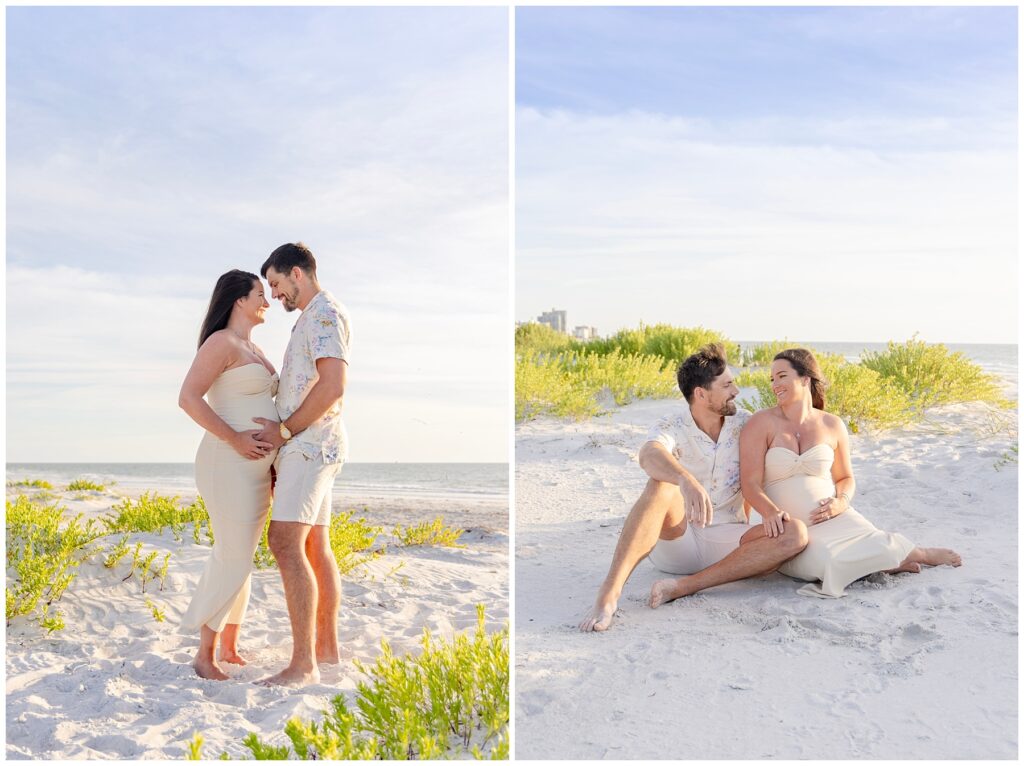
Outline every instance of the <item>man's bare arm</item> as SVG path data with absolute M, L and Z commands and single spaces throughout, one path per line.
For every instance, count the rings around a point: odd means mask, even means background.
M 285 427 L 294 435 L 304 430 L 319 419 L 330 409 L 343 398 L 347 379 L 347 361 L 329 356 L 315 360 L 319 378 L 296 411 L 284 421 Z M 277 423 L 263 418 L 254 418 L 255 422 L 261 423 L 264 427 L 257 438 L 272 442 L 277 447 L 283 446 L 284 442 Z
M 701 527 L 711 524 L 713 516 L 713 507 L 705 488 L 679 462 L 664 445 L 656 441 L 648 441 L 641 448 L 638 458 L 641 468 L 654 480 L 678 485 L 683 498 L 687 521 Z

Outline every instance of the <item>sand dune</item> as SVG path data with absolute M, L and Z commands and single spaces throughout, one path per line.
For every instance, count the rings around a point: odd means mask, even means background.
M 250 732 L 258 732 L 264 741 L 284 745 L 283 727 L 290 717 L 317 718 L 335 693 L 353 693 L 361 676 L 352 659 L 371 664 L 378 655 L 381 638 L 388 639 L 396 653 L 417 652 L 424 627 L 443 637 L 476 626 L 476 603 L 485 603 L 489 629 L 498 629 L 508 618 L 508 536 L 482 525 L 462 537 L 467 548 L 395 548 L 344 580 L 340 631 L 343 659 L 341 666 L 321 666 L 321 684 L 301 689 L 264 688 L 251 683 L 285 666 L 291 651 L 290 629 L 278 570 L 257 571 L 240 647 L 250 664 L 244 668 L 224 665 L 232 680 L 220 683 L 196 678 L 190 666 L 199 637 L 177 635 L 176 628 L 211 549 L 191 541 L 175 542 L 170 533 L 133 535 L 149 550 L 174 553 L 163 593 L 152 582 L 143 596 L 137 579 L 121 582 L 129 567 L 124 560 L 112 574 L 97 559 L 83 566 L 60 603 L 68 628 L 47 637 L 21 618 L 7 630 L 7 758 L 181 759 L 194 732 L 204 735 L 206 757 L 216 758 L 223 750 L 236 757 L 246 754 L 240 740 Z M 108 496 L 69 502 L 69 509 L 98 513 L 116 500 Z M 145 602 L 147 595 L 166 612 L 166 622 L 156 622 Z M 421 512 L 412 506 L 399 518 L 404 524 Z M 473 516 L 473 508 L 451 509 L 461 519 Z M 492 508 L 483 515 L 497 521 L 498 512 Z
M 516 449 L 516 753 L 518 758 L 1017 758 L 1017 464 L 994 467 L 1011 445 L 1010 436 L 986 433 L 989 416 L 982 406 L 957 406 L 934 412 L 929 423 L 893 432 L 852 436 L 853 465 L 859 483 L 855 506 L 880 528 L 903 532 L 919 545 L 949 545 L 964 555 L 964 567 L 927 569 L 919 575 L 875 575 L 852 585 L 843 599 L 821 600 L 798 596 L 799 583 L 778 574 L 715 588 L 655 610 L 645 606 L 651 583 L 662 575 L 644 560 L 626 585 L 613 628 L 604 634 L 580 634 L 576 627 L 604 575 L 624 517 L 647 478 L 634 460 L 650 425 L 679 402 L 638 402 L 582 424 L 542 420 L 518 426 Z

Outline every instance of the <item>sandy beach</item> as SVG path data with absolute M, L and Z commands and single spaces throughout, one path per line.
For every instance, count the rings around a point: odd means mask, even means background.
M 282 729 L 289 718 L 319 719 L 330 698 L 340 692 L 352 698 L 362 676 L 352 662 L 371 664 L 380 653 L 380 639 L 387 638 L 396 654 L 417 653 L 424 628 L 444 637 L 476 626 L 476 604 L 486 604 L 488 630 L 498 630 L 508 619 L 508 558 L 507 507 L 488 502 L 456 506 L 436 500 L 433 505 L 393 498 L 335 507 L 335 512 L 354 507 L 374 523 L 390 526 L 428 520 L 443 512 L 447 523 L 470 529 L 460 538 L 465 548 L 388 546 L 388 553 L 344 577 L 340 631 L 343 659 L 338 667 L 321 666 L 321 684 L 301 689 L 264 688 L 251 683 L 286 665 L 292 644 L 280 576 L 275 568 L 254 573 L 252 597 L 239 646 L 251 664 L 242 668 L 224 665 L 232 680 L 220 683 L 196 678 L 190 665 L 199 637 L 177 635 L 177 625 L 211 550 L 207 545 L 195 545 L 188 531 L 180 543 L 170 534 L 132 534 L 131 542 L 143 541 L 145 551 L 172 552 L 168 578 L 162 593 L 153 582 L 143 595 L 138 580 L 120 581 L 129 568 L 124 560 L 113 573 L 103 567 L 101 556 L 85 564 L 59 604 L 68 628 L 48 636 L 21 617 L 7 630 L 6 683 L 7 759 L 181 759 L 194 732 L 204 735 L 206 758 L 217 758 L 223 751 L 236 758 L 249 753 L 240 742 L 250 732 L 257 732 L 264 742 L 279 745 L 288 743 Z M 101 515 L 120 499 L 113 493 L 57 493 L 72 514 Z M 157 622 L 145 602 L 148 596 L 166 613 L 166 622 Z M 20 492 L 17 487 L 7 487 L 8 499 Z
M 996 466 L 1016 439 L 1005 430 L 993 433 L 991 411 L 982 405 L 958 405 L 930 411 L 928 422 L 899 430 L 850 437 L 858 488 L 855 507 L 882 529 L 901 532 L 919 545 L 953 547 L 964 557 L 963 567 L 925 569 L 921 574 L 875 575 L 850 586 L 844 599 L 822 600 L 797 595 L 798 582 L 777 574 L 721 586 L 652 610 L 646 604 L 652 582 L 664 576 L 643 560 L 627 583 L 612 629 L 602 634 L 581 634 L 576 628 L 606 572 L 623 519 L 647 481 L 635 458 L 651 424 L 684 401 L 641 401 L 581 423 L 541 419 L 516 426 L 516 754 L 518 758 L 613 759 L 783 758 L 788 759 L 1009 759 L 1017 757 L 1017 462 Z

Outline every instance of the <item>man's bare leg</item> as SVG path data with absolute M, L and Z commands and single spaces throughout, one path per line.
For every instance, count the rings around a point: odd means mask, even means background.
M 239 624 L 227 623 L 222 632 L 221 637 L 219 657 L 221 661 L 227 662 L 243 666 L 248 663 L 238 654 L 238 639 L 240 628 Z
M 289 665 L 279 673 L 258 682 L 264 685 L 305 685 L 319 682 L 319 672 L 315 663 L 314 642 L 315 618 L 317 603 L 317 586 L 315 576 L 306 554 L 306 541 L 312 526 L 299 522 L 277 521 L 271 520 L 268 537 L 269 545 L 281 572 L 293 635 L 293 652 Z
M 313 527 L 306 541 L 306 553 L 315 576 L 317 587 L 317 597 L 315 627 L 315 655 L 317 663 L 338 664 L 340 660 L 338 641 L 338 616 L 341 594 L 341 579 L 333 552 L 330 545 L 329 526 L 319 525 Z
M 204 624 L 201 628 L 200 646 L 193 664 L 196 674 L 205 679 L 223 681 L 229 678 L 220 667 L 215 658 L 215 651 L 218 640 L 219 634 Z
M 922 566 L 934 566 L 947 565 L 955 567 L 961 566 L 962 562 L 961 556 L 951 549 L 939 548 L 923 548 L 915 547 L 897 569 L 887 570 L 886 574 L 892 574 L 904 572 L 917 573 L 921 571 Z
M 659 538 L 674 539 L 684 534 L 686 527 L 685 515 L 682 497 L 678 485 L 650 479 L 641 495 L 628 514 L 618 540 L 608 573 L 600 588 L 594 605 L 579 625 L 580 631 L 605 631 L 611 625 L 619 596 L 626 581 L 639 562 L 649 554 Z
M 798 520 L 789 520 L 784 523 L 784 533 L 778 538 L 766 537 L 763 525 L 754 526 L 743 535 L 736 550 L 715 564 L 691 575 L 656 581 L 652 587 L 649 605 L 654 608 L 678 598 L 683 597 L 714 586 L 772 572 L 783 563 L 796 555 L 806 547 L 808 539 L 806 526 Z

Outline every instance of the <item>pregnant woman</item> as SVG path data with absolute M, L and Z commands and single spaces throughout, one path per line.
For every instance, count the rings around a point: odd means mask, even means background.
M 211 555 L 181 625 L 183 630 L 200 631 L 200 647 L 193 666 L 199 676 L 220 681 L 228 678 L 215 657 L 216 645 L 221 641 L 220 661 L 242 665 L 247 664 L 238 653 L 238 633 L 248 605 L 253 557 L 271 504 L 271 467 L 277 453 L 270 444 L 255 440 L 254 416 L 278 420 L 274 399 L 278 378 L 273 366 L 249 338 L 253 327 L 264 322 L 264 311 L 269 307 L 260 278 L 253 274 L 235 269 L 218 278 L 200 334 L 199 349 L 180 391 L 179 406 L 206 431 L 196 456 L 196 486 L 207 506 L 215 539 Z
M 777 536 L 783 529 L 782 512 L 807 524 L 809 543 L 801 553 L 781 566 L 778 572 L 813 583 L 800 588 L 800 594 L 821 597 L 840 597 L 849 583 L 875 572 L 919 572 L 922 566 L 961 565 L 960 556 L 950 549 L 917 547 L 902 534 L 883 532 L 850 506 L 856 487 L 851 465 L 847 432 L 841 419 L 825 411 L 825 384 L 815 357 L 806 349 L 787 349 L 776 355 L 771 368 L 771 383 L 779 405 L 755 413 L 742 431 L 740 441 L 741 484 L 744 498 L 760 513 L 768 536 Z

